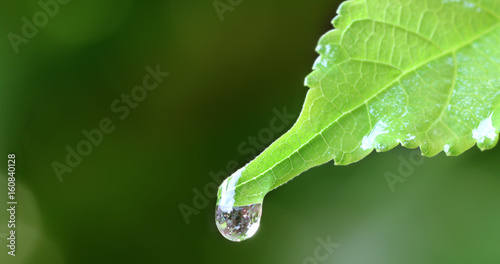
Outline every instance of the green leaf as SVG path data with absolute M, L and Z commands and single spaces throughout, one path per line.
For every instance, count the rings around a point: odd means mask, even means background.
M 498 140 L 500 119 L 500 0 L 353 0 L 342 3 L 333 24 L 336 29 L 326 33 L 320 40 L 316 50 L 320 55 L 313 67 L 314 71 L 306 78 L 306 85 L 310 87 L 300 117 L 293 127 L 255 159 L 231 177 L 239 177 L 234 187 L 234 207 L 262 202 L 266 193 L 312 167 L 334 160 L 336 164 L 345 165 L 358 161 L 373 151 L 388 151 L 399 144 L 409 148 L 420 148 L 424 156 L 433 156 L 443 151 L 448 155 L 458 155 L 476 144 L 482 150 L 494 147 Z

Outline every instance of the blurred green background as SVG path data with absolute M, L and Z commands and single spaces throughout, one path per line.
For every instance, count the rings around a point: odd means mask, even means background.
M 20 44 L 16 53 L 9 39 L 9 31 L 22 37 L 23 17 L 31 20 L 42 8 L 38 2 L 5 0 L 0 3 L 0 55 L 0 148 L 4 161 L 0 161 L 0 203 L 0 263 L 284 263 L 378 263 L 382 264 L 445 263 L 498 263 L 500 259 L 500 205 L 499 148 L 482 153 L 476 147 L 459 157 L 445 157 L 444 153 L 412 167 L 412 173 L 392 191 L 384 175 L 397 174 L 403 160 L 409 161 L 415 151 L 399 147 L 387 153 L 372 154 L 360 162 L 344 167 L 328 164 L 311 170 L 265 197 L 261 227 L 255 237 L 242 243 L 229 242 L 218 233 L 214 221 L 215 198 L 197 208 L 193 204 L 194 192 L 215 183 L 209 173 L 224 171 L 231 160 L 243 166 L 252 157 L 237 150 L 249 137 L 257 137 L 275 115 L 272 109 L 298 114 L 307 90 L 302 83 L 317 56 L 314 48 L 320 36 L 332 27 L 330 23 L 340 1 L 243 1 L 219 17 L 212 1 L 73 0 L 60 6 L 33 37 Z M 71 173 L 64 173 L 60 182 L 52 167 L 54 160 L 64 164 L 68 145 L 74 148 L 85 138 L 81 131 L 96 129 L 103 118 L 111 119 L 115 127 Z M 157 66 L 171 74 L 123 120 L 109 106 L 142 82 L 147 66 Z M 17 256 L 7 256 L 7 153 L 16 153 L 17 177 Z M 328 240 L 341 245 L 332 252 L 322 249 L 319 240 Z M 182 203 L 198 213 L 190 215 L 188 224 L 178 208 Z M 322 260 L 314 259 L 316 251 L 321 253 Z

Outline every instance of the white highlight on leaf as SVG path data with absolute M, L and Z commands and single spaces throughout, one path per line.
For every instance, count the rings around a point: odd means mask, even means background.
M 474 3 L 464 0 L 444 0 L 441 2 L 445 4 L 452 3 L 462 3 L 462 4 L 465 8 L 472 9 L 476 9 L 477 12 L 481 12 L 483 10 L 479 7 L 476 7 L 478 6 Z
M 443 149 L 445 153 L 449 153 L 450 147 L 452 147 L 448 144 L 444 145 L 444 148 Z
M 477 140 L 477 142 L 482 143 L 487 139 L 489 139 L 493 141 L 497 138 L 497 133 L 495 127 L 493 126 L 492 119 L 493 114 L 490 114 L 486 119 L 482 120 L 477 128 L 472 131 L 473 135 L 473 138 Z
M 245 170 L 245 166 L 241 168 L 235 172 L 229 177 L 225 179 L 221 186 L 221 190 L 220 199 L 218 205 L 223 212 L 228 212 L 232 211 L 233 206 L 235 202 L 234 195 L 235 197 L 235 187 L 244 170 Z
M 373 148 L 373 144 L 377 136 L 388 133 L 388 131 L 384 129 L 388 128 L 386 123 L 382 121 L 378 121 L 370 133 L 362 139 L 361 149 L 366 150 Z

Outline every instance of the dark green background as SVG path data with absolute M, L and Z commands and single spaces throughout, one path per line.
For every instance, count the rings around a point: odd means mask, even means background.
M 0 148 L 4 161 L 0 161 L 0 195 L 3 209 L 0 213 L 0 263 L 267 263 L 303 263 L 327 237 L 341 245 L 323 263 L 363 264 L 464 263 L 498 263 L 500 259 L 500 205 L 499 148 L 482 153 L 475 147 L 459 157 L 451 158 L 441 154 L 414 167 L 414 172 L 392 192 L 384 176 L 387 172 L 398 174 L 398 168 L 414 151 L 399 147 L 387 153 L 373 154 L 358 163 L 343 167 L 327 164 L 309 171 L 265 197 L 261 227 L 253 239 L 240 243 L 229 242 L 219 234 L 214 223 L 215 198 L 186 224 L 179 210 L 180 203 L 193 206 L 194 188 L 201 190 L 212 181 L 209 172 L 223 171 L 230 160 L 243 164 L 251 158 L 237 151 L 240 144 L 269 126 L 274 108 L 299 114 L 306 91 L 303 82 L 317 55 L 313 50 L 319 37 L 330 29 L 339 1 L 244 1 L 220 20 L 210 0 L 203 1 L 73 0 L 63 6 L 40 32 L 14 52 L 7 37 L 8 32 L 21 33 L 23 15 L 30 18 L 41 9 L 36 1 L 4 0 L 0 5 Z M 97 128 L 101 118 L 111 118 L 116 127 L 72 173 L 64 174 L 64 182 L 59 182 L 51 166 L 53 161 L 64 162 L 67 144 L 73 147 L 84 138 L 81 131 Z M 110 103 L 141 83 L 147 66 L 158 64 L 171 75 L 122 121 L 110 108 Z M 6 254 L 6 161 L 8 152 L 17 154 L 18 220 L 17 255 L 14 259 Z

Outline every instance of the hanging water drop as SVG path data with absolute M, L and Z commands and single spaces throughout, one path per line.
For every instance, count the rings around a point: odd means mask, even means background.
M 221 185 L 219 189 L 218 197 L 215 216 L 216 224 L 218 229 L 223 236 L 229 240 L 236 242 L 242 241 L 251 237 L 256 233 L 260 225 L 260 221 L 262 213 L 262 203 L 258 203 L 242 206 L 234 206 L 235 202 L 235 188 L 241 175 L 245 168 L 242 168 L 225 180 Z
M 216 213 L 216 224 L 221 234 L 229 240 L 236 242 L 242 241 L 253 236 L 259 228 L 262 211 L 262 204 L 253 204 L 251 205 L 234 207 L 225 212 L 223 207 L 217 206 Z

